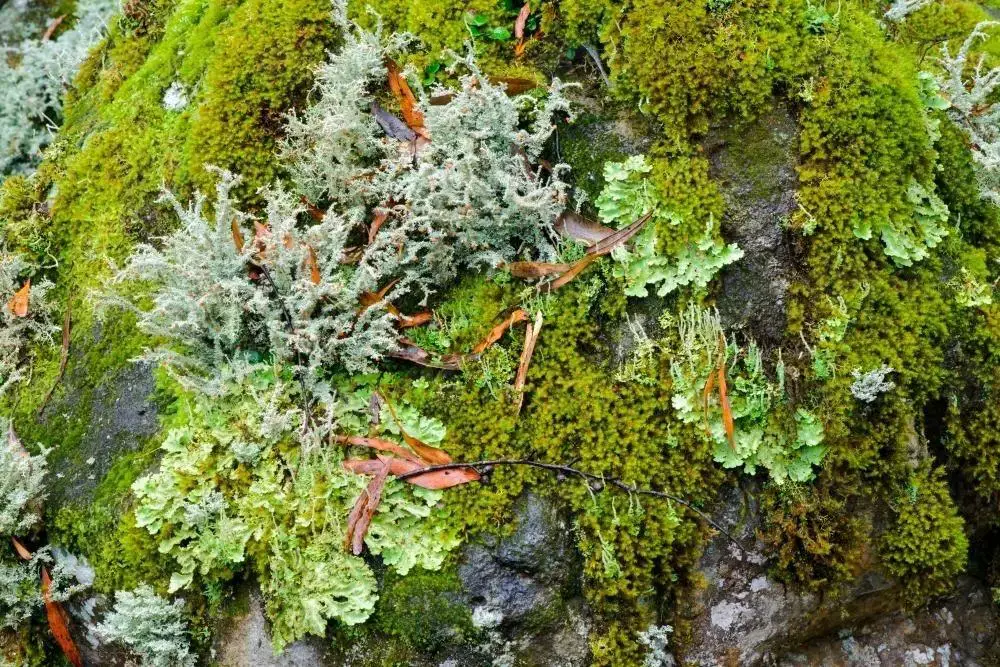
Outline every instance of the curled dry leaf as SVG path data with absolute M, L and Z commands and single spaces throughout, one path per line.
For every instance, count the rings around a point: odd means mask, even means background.
M 238 254 L 242 254 L 245 245 L 245 241 L 243 233 L 236 218 L 231 221 L 231 230 L 233 241 Z
M 14 549 L 17 554 L 22 560 L 27 561 L 31 561 L 32 553 L 15 537 L 11 537 Z
M 403 120 L 381 108 L 381 107 L 376 101 L 372 105 L 371 111 L 376 122 L 389 137 L 400 141 L 411 142 L 416 141 L 417 135 Z
M 433 315 L 432 311 L 423 311 L 410 315 L 406 315 L 400 312 L 395 306 L 391 306 L 388 311 L 398 318 L 400 328 L 411 328 L 421 326 L 427 323 L 433 319 Z
M 524 346 L 520 357 L 518 369 L 515 381 L 514 389 L 518 396 L 517 410 L 519 413 L 523 403 L 523 395 L 528 369 L 537 341 L 543 322 L 542 312 L 538 310 L 534 322 L 527 325 L 527 329 Z
M 525 37 L 525 29 L 527 20 L 530 14 L 530 3 L 526 2 L 521 8 L 515 21 L 514 28 L 514 36 L 519 41 L 523 41 Z
M 514 324 L 528 319 L 527 312 L 519 308 L 513 311 L 504 321 L 494 327 L 482 341 L 473 348 L 473 354 L 480 354 L 498 341 Z
M 506 267 L 514 277 L 525 279 L 540 278 L 563 273 L 571 268 L 571 264 L 561 263 L 554 263 L 531 261 L 519 261 L 510 263 Z
M 312 247 L 307 245 L 307 254 L 305 260 L 305 266 L 309 274 L 311 283 L 314 285 L 319 285 L 321 281 L 321 274 L 318 265 L 317 257 L 315 251 Z
M 9 309 L 15 317 L 22 318 L 28 316 L 31 280 L 29 278 L 19 290 L 13 295 L 8 304 Z
M 358 436 L 337 435 L 332 438 L 336 442 L 353 446 L 367 447 L 381 451 L 389 452 L 419 465 L 423 465 L 424 461 L 414 453 L 400 445 L 396 443 L 378 438 L 374 438 Z
M 65 14 L 57 17 L 50 22 L 41 39 L 42 42 L 48 41 L 65 19 L 66 15 Z
M 308 198 L 303 195 L 299 199 L 305 207 L 307 212 L 315 221 L 320 222 L 325 218 L 325 212 L 314 204 Z
M 386 64 L 390 89 L 398 102 L 405 122 L 415 133 L 429 140 L 425 127 L 423 114 L 417 109 L 417 101 L 399 67 L 391 58 L 386 58 Z
M 376 211 L 375 216 L 369 229 L 368 236 L 368 243 L 369 245 L 373 243 L 377 234 L 385 222 L 388 215 L 386 211 Z
M 426 367 L 447 370 L 461 370 L 463 363 L 479 355 L 445 355 L 435 360 L 430 354 L 408 339 L 404 337 L 399 339 L 400 347 L 387 355 L 390 357 L 414 363 Z
M 569 269 L 557 278 L 548 284 L 548 291 L 554 291 L 569 283 L 599 257 L 596 255 L 588 255 L 573 264 Z
M 381 499 L 384 486 L 390 472 L 390 467 L 388 461 L 379 459 L 380 467 L 366 488 L 357 499 L 348 518 L 345 540 L 345 549 L 349 548 L 354 555 L 359 555 L 363 552 L 364 540 Z
M 530 79 L 511 77 L 489 77 L 490 82 L 495 85 L 505 85 L 505 92 L 509 95 L 516 95 L 521 94 L 539 87 L 539 84 L 535 81 Z
M 79 651 L 72 638 L 69 629 L 68 615 L 60 603 L 52 599 L 50 592 L 52 581 L 47 568 L 42 567 L 41 572 L 42 591 L 47 617 L 52 634 L 68 661 L 75 667 L 82 667 L 82 661 Z
M 432 470 L 409 477 L 402 481 L 424 488 L 436 490 L 444 489 L 479 480 L 481 475 L 473 468 L 467 467 L 442 470 Z M 377 459 L 364 460 L 358 459 L 348 459 L 341 464 L 346 470 L 359 474 L 376 474 L 383 464 Z M 400 476 L 418 472 L 426 467 L 406 460 L 390 458 L 389 463 L 390 473 L 395 476 Z
M 606 237 L 598 241 L 586 251 L 589 254 L 600 256 L 610 253 L 614 248 L 628 241 L 638 233 L 652 217 L 652 211 L 643 216 L 638 220 Z
M 401 422 L 398 418 L 392 405 L 389 401 L 385 401 L 386 405 L 404 440 L 409 447 L 425 462 L 432 465 L 439 465 L 451 463 L 452 459 L 444 450 L 427 444 L 407 433 Z
M 616 230 L 584 216 L 575 211 L 566 210 L 558 217 L 554 226 L 557 233 L 564 238 L 582 242 L 588 245 L 593 245 L 614 234 Z

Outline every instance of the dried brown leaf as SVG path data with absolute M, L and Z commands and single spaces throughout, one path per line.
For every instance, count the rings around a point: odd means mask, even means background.
M 530 14 L 530 2 L 526 2 L 521 8 L 515 21 L 514 28 L 514 36 L 519 42 L 523 42 L 525 37 L 525 29 L 527 20 Z
M 380 502 L 385 483 L 390 472 L 390 466 L 388 461 L 379 459 L 380 467 L 366 488 L 358 498 L 348 518 L 345 540 L 345 549 L 349 548 L 354 555 L 359 555 L 363 552 L 364 540 L 372 520 Z
M 558 289 L 570 282 L 599 257 L 596 255 L 587 255 L 573 264 L 569 269 L 557 278 L 547 285 L 549 291 L 553 291 Z
M 494 327 L 483 340 L 478 343 L 472 350 L 473 354 L 480 354 L 498 341 L 514 324 L 528 319 L 527 313 L 523 309 L 519 308 L 511 312 L 505 320 Z
M 42 591 L 49 625 L 54 638 L 69 662 L 75 667 L 82 667 L 82 660 L 78 649 L 71 636 L 69 629 L 69 621 L 67 613 L 60 603 L 52 599 L 50 592 L 52 581 L 47 569 L 43 566 L 41 570 Z
M 65 19 L 67 15 L 60 15 L 51 21 L 42 36 L 41 41 L 44 42 L 49 40 Z
M 524 345 L 520 359 L 514 386 L 514 390 L 518 395 L 517 411 L 520 412 L 523 402 L 523 394 L 528 370 L 543 322 L 542 312 L 538 310 L 534 322 L 527 325 L 527 330 Z
M 358 436 L 335 435 L 332 439 L 336 442 L 353 446 L 367 447 L 381 451 L 389 452 L 412 462 L 422 465 L 424 462 L 419 456 L 400 445 L 396 443 L 378 438 Z
M 245 241 L 243 233 L 236 218 L 231 221 L 231 230 L 233 241 L 238 254 L 242 254 L 245 245 Z
M 28 316 L 31 280 L 29 278 L 19 290 L 13 295 L 8 304 L 9 309 L 15 317 L 22 318 Z
M 589 245 L 594 245 L 614 234 L 616 230 L 588 218 L 572 210 L 566 210 L 558 217 L 554 227 L 557 233 L 564 238 L 583 242 Z
M 417 101 L 399 67 L 391 58 L 386 58 L 386 64 L 390 89 L 398 102 L 405 122 L 415 133 L 427 138 L 423 114 L 417 109 Z
M 307 253 L 305 261 L 305 265 L 310 275 L 310 280 L 313 285 L 319 285 L 321 281 L 321 274 L 318 265 L 318 261 L 315 251 L 311 246 L 307 245 Z
M 514 277 L 525 279 L 539 278 L 563 273 L 571 268 L 571 264 L 561 263 L 553 263 L 533 261 L 518 261 L 505 265 Z
M 609 253 L 616 247 L 626 242 L 638 233 L 652 217 L 652 211 L 631 224 L 598 241 L 586 251 L 590 255 L 602 256 Z
M 17 554 L 22 560 L 27 561 L 31 561 L 32 553 L 15 537 L 11 537 L 14 549 Z
M 479 480 L 480 476 L 476 470 L 470 467 L 464 467 L 445 470 L 432 471 L 414 476 L 402 481 L 429 489 L 444 489 Z M 342 467 L 350 472 L 369 475 L 376 474 L 382 468 L 384 460 L 388 459 L 390 473 L 394 476 L 400 476 L 416 472 L 426 467 L 411 461 L 389 457 L 385 457 L 380 455 L 378 459 L 349 459 L 342 462 Z

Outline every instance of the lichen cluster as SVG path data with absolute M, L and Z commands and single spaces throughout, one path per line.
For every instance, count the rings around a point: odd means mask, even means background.
M 995 75 L 1000 45 L 982 6 L 970 0 L 896 2 L 775 0 L 545 1 L 531 5 L 522 42 L 511 35 L 520 2 L 352 0 L 348 13 L 368 32 L 354 32 L 325 0 L 133 0 L 64 90 L 60 127 L 36 170 L 7 178 L 0 187 L 1 385 L 20 377 L 0 398 L 0 416 L 11 419 L 30 447 L 50 447 L 48 485 L 45 536 L 89 558 L 98 592 L 182 589 L 195 651 L 202 650 L 238 579 L 253 575 L 261 584 L 276 646 L 325 630 L 336 647 L 371 646 L 369 664 L 405 664 L 442 650 L 454 638 L 482 640 L 460 604 L 451 547 L 505 530 L 525 489 L 547 496 L 567 511 L 582 561 L 582 591 L 593 617 L 589 640 L 594 665 L 642 664 L 670 650 L 682 659 L 692 631 L 674 604 L 697 586 L 697 561 L 710 531 L 693 512 L 675 503 L 608 492 L 534 470 L 497 467 L 486 483 L 427 493 L 395 482 L 366 542 L 387 573 L 344 551 L 343 524 L 366 479 L 347 473 L 329 435 L 380 433 L 401 442 L 390 420 L 373 427 L 368 414 L 376 386 L 410 428 L 461 460 L 504 458 L 558 462 L 676 495 L 709 510 L 726 480 L 756 476 L 763 515 L 760 539 L 782 581 L 830 594 L 874 562 L 899 582 L 900 603 L 919 605 L 947 591 L 976 549 L 979 562 L 1000 562 L 995 547 L 967 536 L 995 530 L 1000 480 L 1000 307 L 994 293 L 1000 272 L 1000 212 L 995 199 Z M 780 236 L 789 249 L 787 325 L 778 342 L 717 318 L 713 307 L 731 286 L 726 276 L 759 249 L 734 243 L 727 190 L 709 156 L 718 127 L 753 124 L 779 104 L 794 116 L 797 188 Z M 137 356 L 156 360 L 160 433 L 122 446 L 84 494 L 95 403 Z M 573 208 L 617 230 L 650 213 L 641 232 L 554 293 L 515 277 L 505 266 L 516 260 L 570 263 L 586 257 L 584 245 L 557 235 L 557 216 Z M 525 336 L 520 325 L 453 374 L 386 359 L 401 344 L 389 306 L 434 313 L 405 336 L 435 357 L 466 353 L 516 307 L 544 321 L 522 394 L 512 388 Z M 431 143 L 388 141 L 370 113 L 373 101 L 398 112 L 382 84 L 388 56 L 417 93 Z M 58 650 L 35 635 L 20 634 L 19 661 Z M 14 316 L 8 303 L 31 277 L 30 320 Z M 70 311 L 69 365 L 61 369 L 57 321 Z M 412 625 L 414 604 L 424 611 L 438 632 Z M 253 271 L 271 261 L 278 292 Z M 25 167 L 37 157 L 37 142 L 17 148 Z M 527 80 L 529 92 L 509 97 L 503 90 Z M 173 619 L 179 603 L 158 606 Z M 173 199 L 158 204 L 165 183 Z

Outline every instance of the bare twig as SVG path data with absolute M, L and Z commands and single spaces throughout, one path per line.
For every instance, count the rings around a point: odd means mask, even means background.
M 643 488 L 629 484 L 621 480 L 583 471 L 568 465 L 555 464 L 523 459 L 497 459 L 471 462 L 459 462 L 441 465 L 428 466 L 399 475 L 397 479 L 403 481 L 436 471 L 470 468 L 484 476 L 492 468 L 498 466 L 527 466 L 569 476 L 574 476 L 585 482 L 595 492 L 611 486 L 628 493 L 653 497 L 669 500 L 689 509 L 746 553 L 746 548 L 723 527 L 704 512 L 684 499 L 666 492 Z
M 71 308 L 68 300 L 67 302 L 62 331 L 62 344 L 59 369 L 57 376 L 53 384 L 49 389 L 38 408 L 36 413 L 39 417 L 43 412 L 55 390 L 62 380 L 64 376 L 67 365 L 71 338 L 71 328 L 72 324 L 71 315 Z

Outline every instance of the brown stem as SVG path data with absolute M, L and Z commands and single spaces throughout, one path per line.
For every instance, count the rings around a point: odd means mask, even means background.
M 595 488 L 592 482 L 615 487 L 630 494 L 642 495 L 670 500 L 692 511 L 746 553 L 746 548 L 724 528 L 704 512 L 682 498 L 665 492 L 631 485 L 621 480 L 583 471 L 566 465 L 547 463 L 523 459 L 498 459 L 470 462 L 466 462 L 429 466 L 398 475 L 397 479 L 402 481 L 440 470 L 451 470 L 471 467 L 481 474 L 488 468 L 498 466 L 527 466 L 578 477 L 589 484 L 593 490 L 599 491 L 604 487 Z

